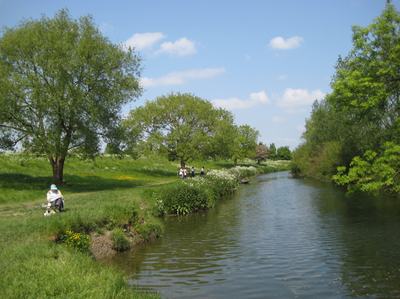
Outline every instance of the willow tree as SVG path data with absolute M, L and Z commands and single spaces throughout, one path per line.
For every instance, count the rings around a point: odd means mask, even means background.
M 124 127 L 126 128 L 128 144 L 141 147 L 141 151 L 149 151 L 164 155 L 173 160 L 179 160 L 182 167 L 185 167 L 186 162 L 193 159 L 220 155 L 215 150 L 215 139 L 220 122 L 224 122 L 227 125 L 233 126 L 233 120 L 226 111 L 214 108 L 210 102 L 190 94 L 184 93 L 175 93 L 164 96 L 158 97 L 156 100 L 147 102 L 144 106 L 135 109 L 131 111 L 128 117 L 124 122 Z M 223 146 L 218 148 L 223 150 Z
M 119 121 L 119 113 L 122 105 L 140 94 L 141 90 L 138 79 L 140 63 L 138 56 L 131 50 L 125 51 L 119 46 L 113 44 L 103 36 L 88 16 L 75 20 L 70 17 L 68 11 L 62 9 L 52 18 L 43 17 L 39 20 L 28 20 L 13 28 L 5 29 L 0 39 L 0 146 L 10 149 L 19 143 L 26 150 L 47 155 L 52 167 L 54 181 L 62 183 L 64 163 L 69 151 L 78 148 L 86 154 L 92 154 L 99 149 L 99 142 L 113 137 L 113 129 Z

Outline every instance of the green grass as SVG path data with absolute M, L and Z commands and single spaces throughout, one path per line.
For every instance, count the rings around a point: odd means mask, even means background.
M 147 194 L 161 185 L 178 181 L 176 173 L 179 164 L 156 158 L 133 160 L 129 158 L 120 159 L 111 157 L 101 157 L 93 161 L 83 161 L 76 158 L 70 158 L 66 161 L 65 170 L 66 186 L 60 186 L 65 198 L 66 212 L 44 218 L 41 203 L 45 202 L 45 196 L 51 182 L 51 167 L 45 158 L 22 155 L 0 155 L 0 298 L 160 298 L 157 294 L 139 292 L 128 286 L 122 273 L 111 267 L 98 263 L 88 254 L 79 252 L 64 245 L 55 244 L 54 237 L 69 229 L 78 232 L 100 231 L 104 229 L 112 230 L 132 221 L 137 230 L 145 240 L 155 233 L 160 233 L 160 221 L 153 214 L 156 204 Z M 198 170 L 204 165 L 207 169 L 232 167 L 231 162 L 205 162 L 191 163 Z M 272 169 L 268 163 L 261 166 L 267 169 Z
M 122 274 L 116 270 L 98 263 L 88 254 L 78 252 L 66 246 L 57 244 L 53 241 L 54 237 L 68 229 L 75 231 L 85 232 L 118 227 L 132 220 L 145 220 L 146 226 L 141 230 L 148 230 L 149 225 L 159 230 L 159 220 L 152 215 L 153 203 L 142 196 L 143 191 L 176 180 L 176 165 L 167 161 L 154 159 L 146 160 L 117 159 L 109 157 L 96 159 L 96 161 L 84 161 L 74 158 L 67 160 L 65 170 L 66 185 L 61 187 L 66 203 L 66 212 L 50 217 L 43 217 L 43 211 L 40 206 L 45 200 L 45 196 L 51 181 L 51 169 L 46 159 L 19 155 L 0 155 L 0 298 L 7 298 L 159 298 L 157 294 L 138 292 L 128 287 Z

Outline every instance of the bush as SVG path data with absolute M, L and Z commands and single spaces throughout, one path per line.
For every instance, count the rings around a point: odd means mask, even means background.
M 178 183 L 160 188 L 159 192 L 155 194 L 157 202 L 158 211 L 160 215 L 169 214 L 175 214 L 182 215 L 199 210 L 208 208 L 209 194 L 206 190 L 206 188 L 201 188 L 200 185 L 196 184 L 192 182 L 186 183 L 186 180 Z
M 252 166 L 248 167 L 241 166 L 237 166 L 235 167 L 228 170 L 228 171 L 235 176 L 237 180 L 248 177 L 255 176 L 258 172 L 256 168 Z
M 348 170 L 345 166 L 343 166 L 337 168 L 338 173 L 332 177 L 334 182 L 339 185 L 346 186 L 349 192 L 359 191 L 373 193 L 377 194 L 382 191 L 390 193 L 399 194 L 400 192 L 400 179 L 399 175 L 400 163 L 400 145 L 388 142 L 384 144 L 381 154 L 370 150 L 366 151 L 362 157 L 358 156 L 354 157 Z
M 197 177 L 190 179 L 184 180 L 172 185 L 162 187 L 157 191 L 150 195 L 157 200 L 157 211 L 158 215 L 172 214 L 183 215 L 197 211 L 207 209 L 215 205 L 216 200 L 232 195 L 236 190 L 239 184 L 241 178 L 257 175 L 258 171 L 255 167 L 244 167 L 238 166 L 229 170 L 212 170 L 204 177 Z
M 120 228 L 115 228 L 112 232 L 112 234 L 113 248 L 118 251 L 124 251 L 129 249 L 130 247 L 130 243 L 128 239 L 126 237 L 124 231 Z
M 207 184 L 213 191 L 215 195 L 218 199 L 231 195 L 235 192 L 238 186 L 239 180 L 241 178 L 238 178 L 228 170 L 212 170 L 206 175 Z
M 82 252 L 87 252 L 89 248 L 90 244 L 90 239 L 88 235 L 84 233 L 74 232 L 70 230 L 67 230 L 62 236 L 61 234 L 60 240 L 68 246 Z

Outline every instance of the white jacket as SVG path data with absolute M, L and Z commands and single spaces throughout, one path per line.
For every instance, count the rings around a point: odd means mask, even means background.
M 47 201 L 50 202 L 48 203 L 53 202 L 58 199 L 63 197 L 61 191 L 57 190 L 57 193 L 55 193 L 50 190 L 50 191 L 47 192 Z

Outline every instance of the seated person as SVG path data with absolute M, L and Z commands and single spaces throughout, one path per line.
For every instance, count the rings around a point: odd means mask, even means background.
M 50 187 L 50 189 L 47 193 L 47 199 L 48 205 L 47 203 L 48 212 L 50 212 L 50 208 L 55 208 L 59 210 L 61 212 L 64 208 L 64 201 L 63 196 L 60 190 L 58 190 L 57 186 L 54 184 L 53 183 Z

